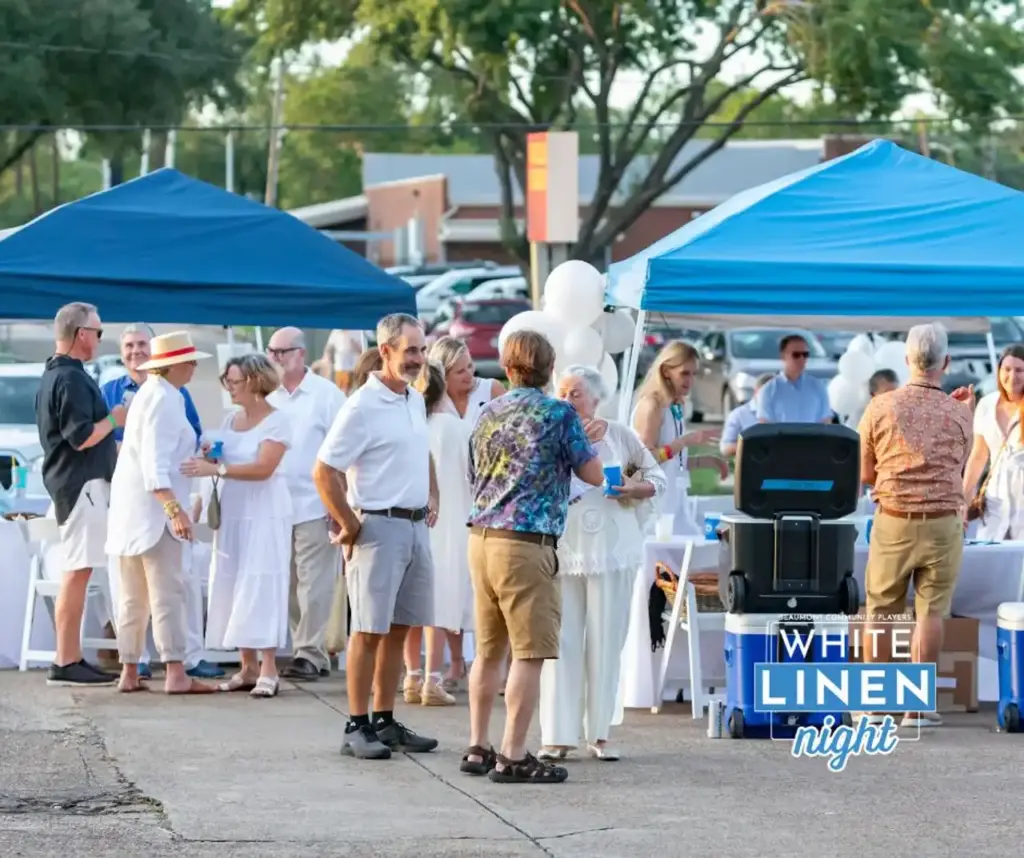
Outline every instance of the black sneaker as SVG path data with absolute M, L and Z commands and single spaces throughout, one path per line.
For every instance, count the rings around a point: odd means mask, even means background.
M 51 663 L 46 681 L 48 686 L 55 687 L 101 687 L 113 685 L 117 682 L 118 677 L 107 673 L 89 664 L 84 659 L 61 667 Z
M 351 724 L 346 727 L 341 751 L 342 754 L 360 759 L 389 759 L 391 755 L 391 750 L 381 742 L 374 728 L 367 723 L 353 729 Z
M 394 721 L 386 725 L 379 723 L 373 726 L 377 736 L 382 743 L 393 751 L 417 753 L 424 753 L 433 751 L 438 745 L 438 740 L 421 736 L 397 721 Z

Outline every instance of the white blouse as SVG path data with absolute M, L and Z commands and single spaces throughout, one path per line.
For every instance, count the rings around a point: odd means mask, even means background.
M 458 417 L 471 426 L 475 425 L 483 408 L 492 398 L 491 394 L 492 380 L 484 378 L 476 378 L 474 388 L 470 391 L 467 401 L 466 411 L 464 415 L 460 415 L 452 400 L 446 396 L 440 406 L 440 410 Z
M 628 505 L 604 495 L 601 487 L 591 487 L 569 506 L 565 532 L 558 548 L 560 574 L 575 575 L 595 575 L 625 570 L 635 571 L 643 562 L 644 524 L 652 505 L 649 501 Z M 602 464 L 621 464 L 624 472 L 631 465 L 638 468 L 643 479 L 653 484 L 656 498 L 666 491 L 666 476 L 639 437 L 631 428 L 610 420 L 605 437 L 594 445 Z

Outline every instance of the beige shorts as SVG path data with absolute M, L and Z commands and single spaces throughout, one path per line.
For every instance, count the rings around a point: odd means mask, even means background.
M 60 528 L 64 572 L 107 567 L 108 559 L 106 550 L 108 515 L 110 492 L 110 483 L 102 479 L 96 479 L 85 484 L 67 520 Z

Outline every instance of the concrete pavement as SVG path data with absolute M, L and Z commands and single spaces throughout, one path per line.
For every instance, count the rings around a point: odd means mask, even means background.
M 904 742 L 890 758 L 854 758 L 844 773 L 830 774 L 821 760 L 794 760 L 781 742 L 711 740 L 681 707 L 661 714 L 631 713 L 613 738 L 625 755 L 621 763 L 571 762 L 569 783 L 549 786 L 506 786 L 460 774 L 457 767 L 468 735 L 465 696 L 452 708 L 401 707 L 398 716 L 415 729 L 442 740 L 438 752 L 377 762 L 357 761 L 338 755 L 346 703 L 339 679 L 302 687 L 286 684 L 278 700 L 255 701 L 242 694 L 174 700 L 155 693 L 120 696 L 111 690 L 74 691 L 45 688 L 42 673 L 0 672 L 0 856 L 390 856 L 528 856 L 635 858 L 674 856 L 795 856 L 1002 855 L 1019 849 L 1017 792 L 1024 782 L 1024 745 L 1019 737 L 994 733 L 992 713 L 956 716 L 918 743 Z

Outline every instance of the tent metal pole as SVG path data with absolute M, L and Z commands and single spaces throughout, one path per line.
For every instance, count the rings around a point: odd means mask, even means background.
M 991 369 L 992 373 L 998 373 L 998 357 L 993 335 L 990 328 L 986 333 L 986 340 L 989 352 L 991 363 Z
M 633 341 L 632 345 L 626 358 L 626 367 L 620 382 L 618 416 L 620 422 L 628 425 L 640 353 L 642 349 L 646 324 L 647 312 L 641 309 L 637 315 Z
M 257 325 L 254 329 L 255 333 L 255 337 L 256 345 L 257 350 L 262 353 L 264 350 L 264 345 L 262 331 L 262 327 Z

